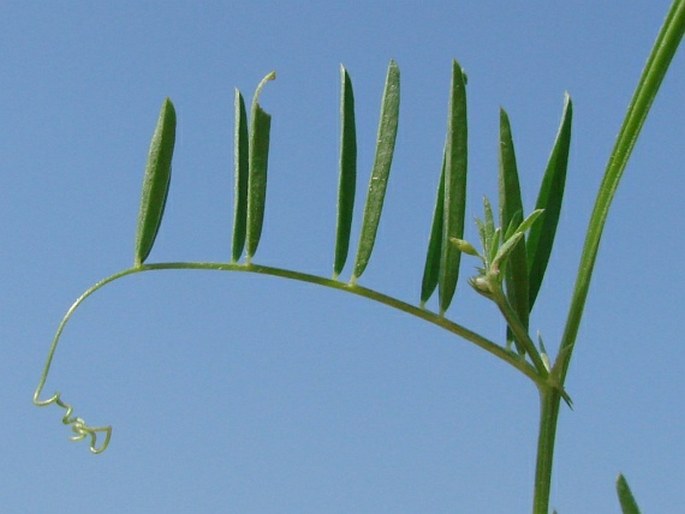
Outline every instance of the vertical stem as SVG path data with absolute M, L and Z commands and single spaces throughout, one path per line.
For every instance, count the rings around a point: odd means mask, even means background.
M 614 195 L 646 118 L 674 55 L 685 33 L 685 0 L 674 0 L 656 40 L 639 81 L 608 163 L 594 206 L 587 232 L 568 316 L 561 344 L 560 351 L 554 366 L 558 371 L 562 386 L 570 363 L 584 308 L 603 231 Z
M 539 386 L 540 396 L 540 421 L 538 438 L 533 514 L 549 514 L 549 498 L 550 498 L 554 448 L 561 396 L 558 390 L 550 387 Z
M 533 514 L 549 514 L 549 504 L 555 437 L 561 398 L 560 391 L 563 387 L 573 351 L 590 284 L 602 234 L 612 200 L 641 129 L 674 55 L 685 33 L 685 0 L 674 0 L 652 50 L 635 92 L 607 166 L 590 221 L 575 287 L 561 344 L 552 372 L 556 376 L 561 389 L 539 385 L 541 404 Z

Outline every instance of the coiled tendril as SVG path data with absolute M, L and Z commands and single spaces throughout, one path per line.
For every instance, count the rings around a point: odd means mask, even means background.
M 47 400 L 39 400 L 49 373 L 54 355 L 64 328 L 71 317 L 82 302 L 89 296 L 108 283 L 121 277 L 139 271 L 136 267 L 115 274 L 100 281 L 87 290 L 73 303 L 59 324 L 49 350 L 47 359 L 37 387 L 33 396 L 33 404 L 37 406 L 42 407 L 54 404 L 66 410 L 61 420 L 63 424 L 70 425 L 74 434 L 70 439 L 74 441 L 80 441 L 90 437 L 90 451 L 95 454 L 101 453 L 107 448 L 111 438 L 112 426 L 89 426 L 84 419 L 73 415 L 73 406 L 61 400 L 61 394 L 57 392 Z M 104 441 L 98 447 L 97 438 L 99 433 L 104 433 Z
M 74 434 L 70 439 L 73 441 L 79 441 L 89 437 L 90 439 L 90 451 L 95 454 L 102 453 L 107 447 L 110 441 L 113 427 L 109 426 L 91 427 L 81 417 L 72 416 L 73 411 L 73 407 L 69 404 L 61 400 L 61 396 L 59 392 L 55 393 L 51 398 L 42 401 L 38 399 L 38 392 L 37 390 L 32 402 L 37 406 L 46 406 L 54 403 L 66 410 L 62 420 L 63 424 L 67 425 L 71 425 L 71 429 Z M 99 447 L 97 444 L 97 437 L 98 433 L 104 433 L 104 441 Z

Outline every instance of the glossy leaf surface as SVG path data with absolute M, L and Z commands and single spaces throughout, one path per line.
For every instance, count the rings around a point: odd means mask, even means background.
M 341 66 L 341 92 L 340 105 L 341 129 L 339 182 L 337 212 L 337 221 L 334 266 L 334 277 L 338 276 L 344 267 L 348 255 L 356 187 L 356 172 L 357 154 L 356 131 L 353 90 L 351 80 L 346 69 Z

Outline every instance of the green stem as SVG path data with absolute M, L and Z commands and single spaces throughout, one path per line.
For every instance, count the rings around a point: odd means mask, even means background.
M 72 416 L 73 407 L 62 400 L 59 392 L 45 400 L 40 400 L 60 338 L 68 322 L 81 304 L 91 295 L 109 283 L 129 275 L 156 270 L 194 270 L 250 272 L 301 281 L 351 293 L 397 309 L 427 321 L 463 338 L 506 362 L 526 375 L 540 387 L 544 386 L 545 382 L 538 374 L 535 368 L 517 355 L 476 333 L 437 314 L 357 284 L 345 283 L 324 277 L 278 268 L 254 264 L 170 262 L 140 265 L 121 271 L 98 282 L 85 291 L 71 306 L 60 323 L 51 344 L 44 369 L 33 397 L 34 405 L 45 406 L 55 403 L 66 411 L 63 420 L 64 424 L 71 425 L 72 431 L 76 434 L 72 439 L 79 440 L 89 436 L 91 441 L 90 450 L 95 453 L 100 453 L 107 447 L 111 434 L 111 427 L 91 427 L 81 418 Z M 105 441 L 99 448 L 96 441 L 97 433 L 105 433 Z
M 66 325 L 81 303 L 92 294 L 107 284 L 125 276 L 140 271 L 140 268 L 134 267 L 112 275 L 96 283 L 83 293 L 70 307 L 58 326 L 57 330 L 51 344 L 44 369 L 33 397 L 34 405 L 42 406 L 53 401 L 54 396 L 47 400 L 39 400 L 42 391 L 48 376 L 59 340 Z
M 561 396 L 558 390 L 551 388 L 544 388 L 540 387 L 540 418 L 537 453 L 533 510 L 533 514 L 549 514 L 549 501 L 551 489 L 551 482 L 556 433 Z
M 63 424 L 70 425 L 73 433 L 72 440 L 78 441 L 88 437 L 90 441 L 90 451 L 97 454 L 107 449 L 111 436 L 111 426 L 105 426 L 93 427 L 87 424 L 82 418 L 73 416 L 73 407 L 62 400 L 60 392 L 56 392 L 49 398 L 45 400 L 40 400 L 41 393 L 45 385 L 60 338 L 66 325 L 80 304 L 93 293 L 107 284 L 126 275 L 137 272 L 140 268 L 130 268 L 100 281 L 84 292 L 71 306 L 61 321 L 53 338 L 42 374 L 33 396 L 33 403 L 37 406 L 47 406 L 53 403 L 65 410 L 62 420 Z M 104 434 L 104 442 L 99 447 L 97 443 L 97 436 L 100 432 Z
M 630 156 L 651 106 L 685 31 L 685 0 L 674 0 L 654 45 L 638 84 L 609 160 L 597 197 L 589 224 L 567 320 L 559 351 L 552 370 L 552 374 L 560 388 L 540 388 L 541 407 L 533 514 L 549 514 L 549 501 L 556 431 L 562 391 L 576 340 L 604 227 L 613 198 Z
M 549 371 L 523 324 L 518 315 L 514 310 L 498 284 L 493 287 L 492 296 L 495 303 L 504 317 L 515 338 L 530 357 L 537 371 L 538 375 L 544 379 L 549 375 Z
M 600 186 L 589 224 L 584 245 L 575 286 L 558 358 L 555 364 L 560 370 L 560 378 L 563 383 L 570 363 L 586 300 L 602 234 L 613 198 L 630 156 L 651 106 L 685 31 L 685 0 L 675 0 L 672 5 L 655 43 L 630 104 L 618 137 L 608 163 L 603 180 Z
M 315 275 L 279 268 L 253 264 L 213 263 L 160 263 L 142 266 L 140 270 L 188 269 L 249 272 L 273 276 L 315 284 L 361 296 L 407 313 L 427 321 L 461 337 L 501 359 L 520 371 L 537 383 L 541 381 L 533 367 L 502 347 L 482 336 L 438 314 L 362 286 Z

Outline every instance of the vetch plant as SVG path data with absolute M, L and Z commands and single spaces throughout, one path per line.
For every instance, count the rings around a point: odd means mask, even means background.
M 164 100 L 151 143 L 144 178 L 134 249 L 133 265 L 94 284 L 75 301 L 57 327 L 33 400 L 35 406 L 57 405 L 63 409 L 62 422 L 73 430 L 72 440 L 88 440 L 92 453 L 104 452 L 113 434 L 110 426 L 89 426 L 57 392 L 42 399 L 52 361 L 64 328 L 80 305 L 92 294 L 111 282 L 129 275 L 151 271 L 187 269 L 248 272 L 281 277 L 328 287 L 376 301 L 432 323 L 496 356 L 529 378 L 540 396 L 540 415 L 533 506 L 534 514 L 549 514 L 550 489 L 557 423 L 562 401 L 571 407 L 572 399 L 565 385 L 603 231 L 612 200 L 648 112 L 685 31 L 685 0 L 674 0 L 639 81 L 606 168 L 590 220 L 564 330 L 556 355 L 549 355 L 541 336 L 531 337 L 530 314 L 536 302 L 554 244 L 562 204 L 571 138 L 573 108 L 570 96 L 565 97 L 560 124 L 540 186 L 534 211 L 524 213 L 510 119 L 504 110 L 500 110 L 499 152 L 499 196 L 497 210 L 486 197 L 483 201 L 483 218 L 476 221 L 481 244 L 477 245 L 464 239 L 468 150 L 466 75 L 459 64 L 453 60 L 448 107 L 447 128 L 442 165 L 417 306 L 360 285 L 360 281 L 372 254 L 391 170 L 399 119 L 400 73 L 397 63 L 390 61 L 383 93 L 374 160 L 365 201 L 359 241 L 348 281 L 339 279 L 348 261 L 357 175 L 357 143 L 352 79 L 345 68 L 341 68 L 340 105 L 341 127 L 337 215 L 332 279 L 289 269 L 258 265 L 255 260 L 265 218 L 271 116 L 260 106 L 259 97 L 266 84 L 276 76 L 270 72 L 257 87 L 248 113 L 242 93 L 235 91 L 234 166 L 235 170 L 234 213 L 231 256 L 226 262 L 147 262 L 163 217 L 170 182 L 177 116 L 171 99 Z M 492 302 L 507 323 L 506 333 L 495 339 L 487 338 L 448 318 L 447 313 L 457 290 L 463 253 L 468 261 L 479 260 L 476 275 L 467 279 L 472 289 Z M 618 476 L 617 493 L 624 513 L 640 512 L 623 475 Z M 425 306 L 435 293 L 438 309 L 434 312 Z

